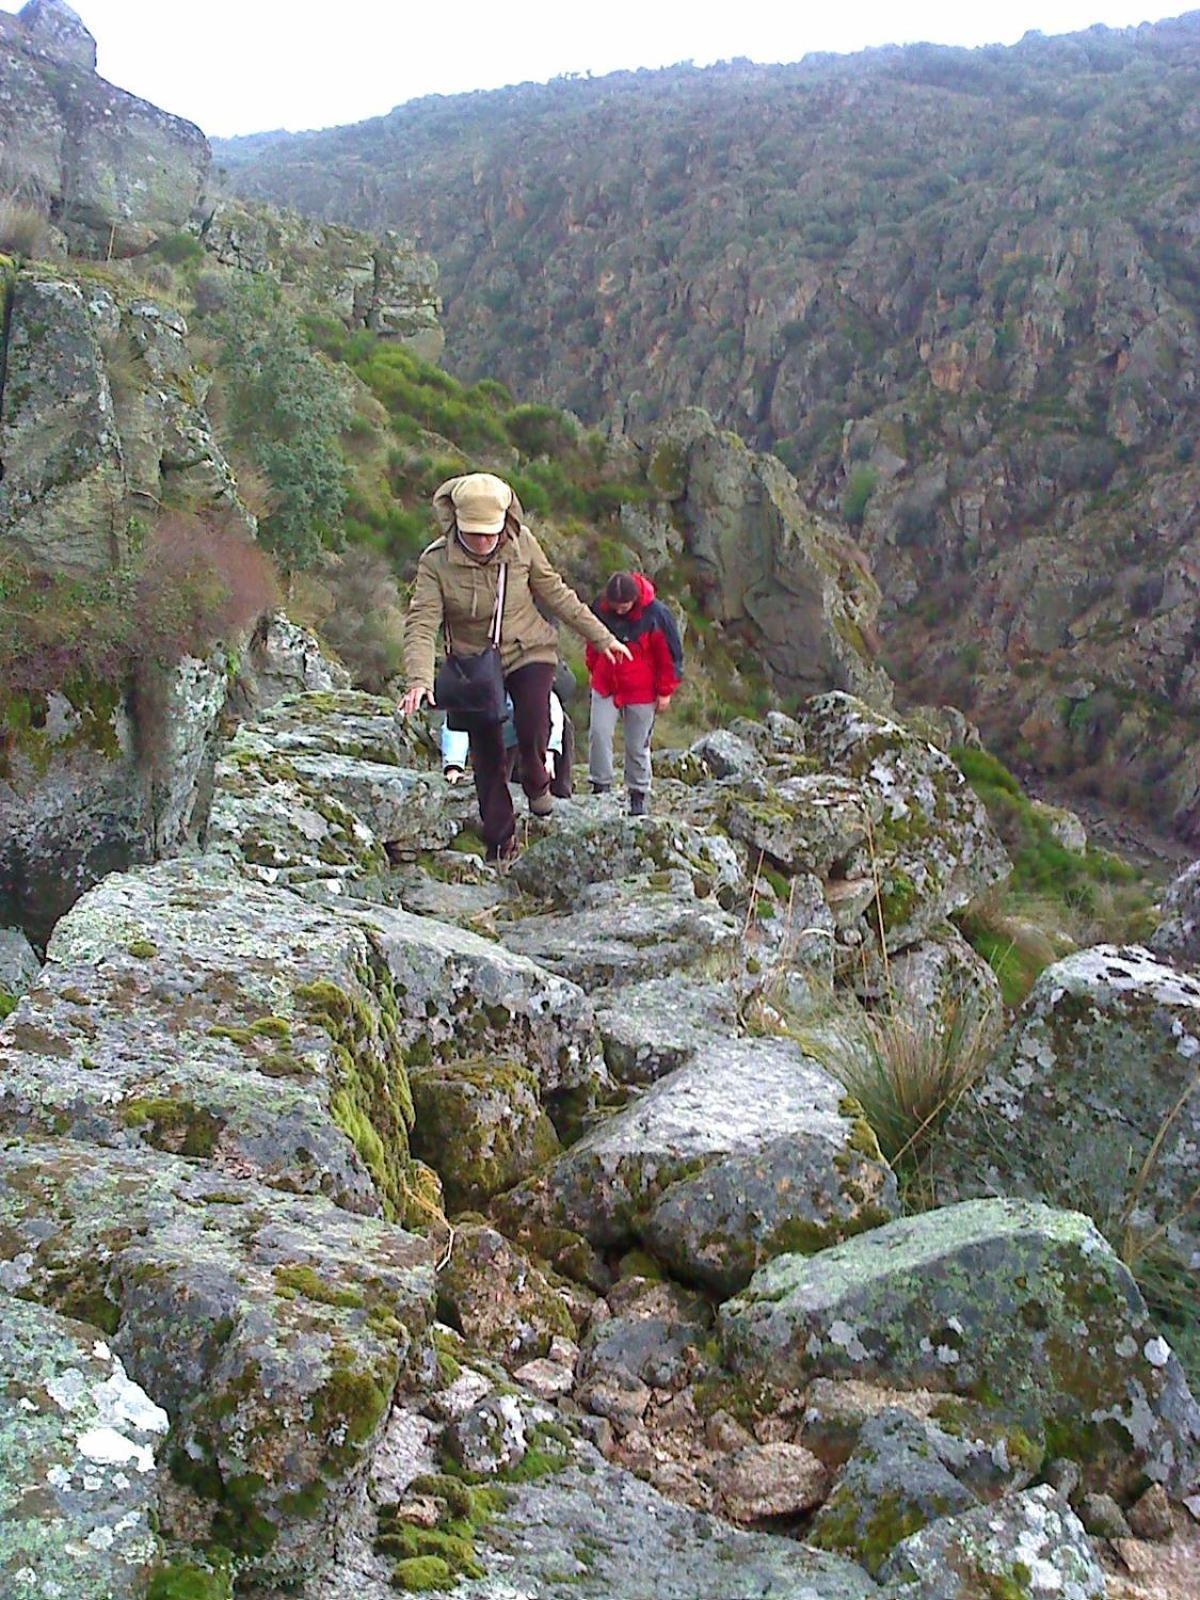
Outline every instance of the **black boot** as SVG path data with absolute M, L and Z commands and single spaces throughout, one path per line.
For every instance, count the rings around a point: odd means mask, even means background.
M 609 793 L 611 789 L 611 784 L 601 783 L 593 781 L 591 784 L 591 793 L 594 795 L 603 795 Z
M 647 792 L 639 790 L 629 790 L 629 815 L 634 816 L 644 816 L 647 812 Z

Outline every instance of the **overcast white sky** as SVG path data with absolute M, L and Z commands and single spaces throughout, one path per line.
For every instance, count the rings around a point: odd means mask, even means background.
M 210 135 L 332 126 L 382 114 L 405 100 L 431 93 L 449 94 L 578 72 L 661 66 L 690 58 L 699 65 L 740 55 L 759 61 L 794 61 L 811 51 L 852 51 L 874 44 L 928 40 L 969 45 L 1016 41 L 1028 28 L 1058 34 L 1100 23 L 1120 27 L 1181 13 L 1189 1 L 1164 6 L 1152 0 L 1009 0 L 910 0 L 904 5 L 875 1 L 727 0 L 595 0 L 583 5 L 556 0 L 417 0 L 207 0 L 184 7 L 175 0 L 71 0 L 99 43 L 99 70 L 107 79 L 199 124 Z M 3 0 L 15 12 L 20 0 Z

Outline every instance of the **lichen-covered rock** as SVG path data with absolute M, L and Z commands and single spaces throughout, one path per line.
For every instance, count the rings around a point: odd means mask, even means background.
M 718 891 L 731 898 L 743 884 L 743 874 L 736 852 L 720 834 L 706 833 L 663 814 L 634 819 L 611 804 L 558 804 L 553 829 L 533 840 L 517 859 L 511 872 L 516 884 L 529 895 L 563 909 L 577 909 L 584 901 L 583 891 L 593 884 L 677 871 L 691 875 L 701 898 Z
M 814 1377 L 854 1377 L 901 1387 L 927 1388 L 982 1401 L 1033 1439 L 1046 1439 L 1051 1454 L 1079 1460 L 1092 1484 L 1120 1494 L 1144 1477 L 1178 1486 L 1195 1468 L 1200 1416 L 1176 1359 L 1157 1332 L 1130 1275 L 1087 1217 L 1031 1203 L 995 1200 L 970 1202 L 894 1222 L 809 1258 L 781 1256 L 758 1271 L 745 1294 L 721 1308 L 722 1339 L 733 1364 L 784 1389 L 804 1389 Z
M 982 804 L 956 765 L 948 757 L 901 725 L 846 694 L 834 693 L 810 701 L 801 720 L 807 753 L 860 789 L 871 819 L 871 835 L 856 846 L 842 864 L 842 877 L 873 877 L 879 884 L 879 908 L 889 951 L 905 948 L 1009 873 L 1010 864 Z
M 140 1600 L 159 1553 L 156 1523 L 161 1449 L 168 1426 L 168 1415 L 129 1379 L 122 1364 L 94 1329 L 0 1292 L 0 1589 L 14 1600 L 89 1600 L 101 1594 L 112 1600 Z
M 430 1243 L 390 1225 L 346 1212 L 316 1197 L 286 1195 L 156 1151 L 116 1152 L 66 1140 L 9 1143 L 0 1159 L 0 1287 L 104 1329 L 130 1375 L 171 1418 L 166 1454 L 175 1487 L 160 1502 L 164 1533 L 191 1541 L 208 1530 L 261 1574 L 292 1581 L 328 1560 L 337 1522 L 361 1484 L 396 1383 L 413 1356 L 433 1310 Z
M 337 893 L 370 874 L 385 872 L 387 863 L 380 839 L 354 810 L 337 797 L 337 781 L 359 780 L 358 788 L 386 786 L 394 770 L 397 776 L 395 802 L 401 805 L 408 783 L 397 770 L 327 755 L 295 761 L 249 729 L 242 729 L 217 761 L 207 833 L 208 849 L 230 857 L 261 882 L 293 885 L 320 880 Z
M 688 753 L 695 758 L 703 772 L 714 778 L 745 778 L 761 775 L 765 764 L 763 755 L 746 739 L 727 729 L 714 729 L 693 742 Z
M 901 1541 L 880 1572 L 889 1600 L 975 1600 L 982 1595 L 1003 1595 L 1026 1600 L 1103 1600 L 1107 1592 L 1104 1574 L 1080 1521 L 1053 1489 L 1043 1485 L 994 1504 L 942 1519 Z
M 897 1002 L 913 1015 L 931 1018 L 945 1028 L 955 1026 L 980 1030 L 989 1043 L 998 1042 L 1003 1027 L 1004 1005 L 999 981 L 992 967 L 973 949 L 952 924 L 933 929 L 929 937 L 897 954 L 890 964 L 891 987 Z
M 895 1181 L 866 1126 L 845 1103 L 841 1087 L 793 1042 L 760 1038 L 713 1043 L 626 1109 L 609 1118 L 566 1153 L 544 1179 L 552 1216 L 603 1247 L 641 1238 L 678 1273 L 727 1293 L 746 1282 L 758 1264 L 783 1250 L 813 1250 L 888 1219 L 896 1209 Z
M 537 1076 L 524 1067 L 489 1056 L 434 1064 L 414 1070 L 410 1078 L 415 1112 L 412 1142 L 414 1153 L 437 1171 L 444 1189 L 449 1211 L 477 1209 L 557 1156 L 560 1143 L 539 1099 Z
M 519 1398 L 511 1394 L 494 1394 L 487 1397 L 450 1425 L 447 1434 L 448 1447 L 465 1472 L 490 1476 L 510 1471 L 524 1459 L 530 1443 L 526 1420 Z
M 96 42 L 72 9 L 60 0 L 29 0 L 17 16 L 5 15 L 0 23 L 0 70 L 7 88 L 0 109 L 0 140 L 10 192 L 42 196 L 79 255 L 123 255 L 146 248 L 158 234 L 181 228 L 202 198 L 212 156 L 201 129 L 109 84 L 96 74 Z
M 670 1282 L 634 1279 L 622 1282 L 608 1298 L 612 1316 L 592 1323 L 582 1343 L 578 1368 L 580 1401 L 598 1414 L 612 1416 L 620 1425 L 631 1409 L 644 1409 L 652 1390 L 678 1390 L 704 1360 L 701 1352 L 711 1327 L 711 1311 L 702 1298 Z M 637 1401 L 625 1400 L 622 1395 L 637 1395 Z
M 452 1588 L 456 1600 L 499 1600 L 519 1594 L 535 1594 L 542 1600 L 674 1600 L 743 1600 L 751 1594 L 762 1600 L 872 1600 L 877 1589 L 864 1571 L 847 1560 L 768 1535 L 736 1532 L 720 1520 L 677 1505 L 627 1472 L 611 1467 L 587 1446 L 576 1446 L 575 1459 L 562 1470 L 513 1488 L 504 1509 L 476 1534 L 476 1549 L 489 1574 L 485 1579 L 462 1581 Z
M 274 612 L 262 618 L 251 641 L 248 656 L 242 667 L 240 690 L 257 715 L 276 705 L 283 696 L 311 692 L 343 691 L 350 689 L 351 679 L 346 668 L 326 654 L 319 640 L 311 630 L 295 623 L 282 612 Z
M 368 929 L 387 966 L 396 990 L 399 1034 L 414 1063 L 482 1054 L 513 1060 L 535 1075 L 543 1104 L 564 1091 L 581 1091 L 580 1102 L 592 1099 L 607 1077 L 590 1001 L 578 986 L 524 956 L 469 931 L 402 911 L 356 905 L 346 915 Z
M 731 985 L 708 983 L 673 975 L 623 987 L 610 996 L 596 995 L 596 1020 L 609 1070 L 618 1083 L 646 1086 L 682 1066 L 715 1037 L 736 1032 L 736 996 Z
M 1200 1061 L 1200 979 L 1166 965 L 1141 948 L 1102 945 L 1074 953 L 1044 971 L 977 1087 L 962 1101 L 946 1127 L 946 1192 L 975 1193 L 981 1189 L 1033 1196 L 1085 1209 L 1107 1228 L 1115 1226 L 1138 1189 L 1130 1220 L 1137 1231 L 1161 1229 L 1186 1260 L 1200 1245 L 1200 1225 L 1190 1201 L 1196 1183 L 1196 1152 L 1200 1144 L 1200 1096 L 1185 1094 Z
M 0 1033 L 0 1126 L 13 1130 L 64 1133 L 116 1146 L 148 1145 L 208 1160 L 218 1169 L 296 1191 L 326 1193 L 350 1209 L 402 1216 L 409 1185 L 408 1137 L 412 1108 L 398 1021 L 398 997 L 385 960 L 369 929 L 281 890 L 254 884 L 218 861 L 205 858 L 170 861 L 132 874 L 113 874 L 83 898 L 55 931 L 42 981 Z
M 812 873 L 820 877 L 830 876 L 836 864 L 847 862 L 868 837 L 873 821 L 869 799 L 858 785 L 840 773 L 822 772 L 791 777 L 777 784 L 744 784 L 728 798 L 726 823 L 732 836 L 745 842 L 755 852 L 761 852 L 789 873 Z
M 1200 966 L 1200 860 L 1190 866 L 1171 883 L 1163 900 L 1160 923 L 1149 941 L 1149 947 L 1156 956 L 1182 966 Z
M 588 989 L 630 984 L 698 967 L 716 958 L 737 966 L 741 931 L 739 923 L 712 900 L 695 898 L 693 883 L 685 880 L 665 890 L 646 883 L 598 884 L 584 892 L 582 909 L 571 913 L 530 916 L 497 928 L 504 945 Z
M 121 324 L 120 309 L 107 290 L 58 279 L 20 275 L 13 291 L 6 351 L 5 406 L 0 431 L 0 456 L 7 466 L 0 488 L 0 524 L 7 547 L 40 567 L 80 575 L 102 572 L 113 564 L 115 550 L 128 554 L 122 449 L 104 352 L 118 340 Z
M 852 1556 L 875 1575 L 900 1540 L 942 1517 L 952 1516 L 978 1505 L 978 1497 L 962 1479 L 968 1460 L 967 1447 L 931 1422 L 918 1420 L 902 1410 L 888 1410 L 869 1420 L 860 1431 L 859 1440 L 831 1495 L 816 1515 L 806 1535 L 813 1545 Z M 996 1496 L 1006 1486 L 997 1472 Z M 1032 1473 L 1026 1472 L 1016 1486 L 1024 1487 Z
M 491 1226 L 463 1221 L 456 1226 L 448 1260 L 438 1273 L 438 1298 L 472 1348 L 481 1349 L 512 1370 L 533 1359 L 546 1357 L 555 1338 L 574 1338 L 574 1325 L 565 1300 L 546 1276 L 517 1246 Z
M 23 932 L 16 928 L 0 927 L 0 990 L 10 1001 L 27 992 L 39 980 L 41 965 L 36 954 Z

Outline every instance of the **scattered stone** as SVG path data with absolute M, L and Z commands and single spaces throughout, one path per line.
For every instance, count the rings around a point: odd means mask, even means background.
M 472 1348 L 485 1351 L 513 1370 L 536 1358 L 548 1357 L 557 1339 L 571 1339 L 575 1328 L 566 1304 L 542 1271 L 512 1242 L 491 1226 L 464 1222 L 456 1227 L 450 1259 L 438 1274 L 438 1297 Z
M 733 1522 L 751 1523 L 783 1516 L 795 1516 L 821 1504 L 828 1492 L 828 1474 L 822 1463 L 799 1444 L 780 1442 L 772 1444 L 750 1444 L 722 1463 L 715 1478 L 724 1512 Z
M 1128 1510 L 1128 1521 L 1130 1529 L 1138 1538 L 1153 1541 L 1165 1541 L 1173 1536 L 1173 1524 L 1170 1504 L 1165 1490 L 1161 1484 L 1152 1484 L 1135 1502 Z
M 523 1459 L 529 1446 L 529 1438 L 526 1421 L 520 1402 L 515 1395 L 490 1395 L 448 1427 L 447 1442 L 454 1457 L 467 1472 L 490 1476 L 511 1470 Z

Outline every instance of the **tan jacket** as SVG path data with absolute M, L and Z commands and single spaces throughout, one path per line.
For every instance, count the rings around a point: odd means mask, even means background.
M 447 625 L 456 653 L 477 654 L 487 648 L 501 562 L 507 566 L 507 591 L 501 640 L 501 656 L 505 674 L 534 662 L 556 662 L 558 655 L 557 633 L 539 606 L 603 651 L 615 642 L 613 635 L 554 570 L 532 532 L 520 521 L 521 509 L 515 495 L 498 551 L 486 561 L 475 560 L 456 539 L 449 493 L 454 478 L 434 494 L 434 515 L 446 534 L 428 547 L 420 558 L 405 626 L 404 659 L 407 688 L 434 688 L 435 648 L 439 628 Z

